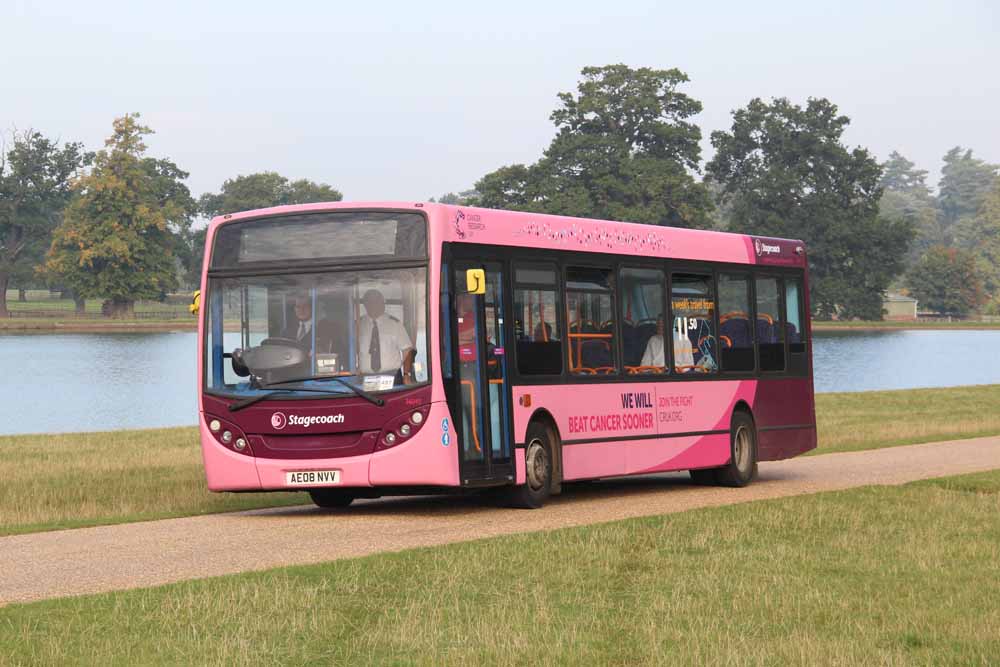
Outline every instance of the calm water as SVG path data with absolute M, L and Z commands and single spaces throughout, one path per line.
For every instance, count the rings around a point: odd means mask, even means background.
M 0 335 L 0 434 L 91 431 L 195 424 L 196 409 L 195 333 L 144 333 L 140 334 Z M 855 391 L 1000 383 L 1000 331 L 888 331 L 884 332 L 837 332 L 816 334 L 814 348 L 816 391 Z

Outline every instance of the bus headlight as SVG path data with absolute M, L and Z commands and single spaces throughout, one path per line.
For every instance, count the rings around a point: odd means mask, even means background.
M 209 424 L 210 431 L 217 434 L 221 427 L 220 421 L 216 419 L 212 419 Z
M 411 428 L 409 424 L 404 423 L 399 427 L 398 432 L 400 436 L 405 437 L 409 435 L 411 431 Z
M 397 439 L 395 433 L 390 432 L 385 435 L 384 439 L 383 439 L 386 445 L 391 446 L 395 444 Z
M 224 443 L 228 444 L 232 442 L 233 436 L 230 431 L 227 430 L 222 433 L 221 438 Z
M 424 417 L 421 412 L 417 411 L 411 415 L 411 419 L 412 423 L 419 425 L 423 422 Z

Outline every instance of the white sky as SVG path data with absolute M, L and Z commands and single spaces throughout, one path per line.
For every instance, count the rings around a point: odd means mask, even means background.
M 693 81 L 681 90 L 702 101 L 703 157 L 710 157 L 709 132 L 730 127 L 730 112 L 754 97 L 785 96 L 800 104 L 809 96 L 829 97 L 852 120 L 846 142 L 870 148 L 880 160 L 896 149 L 932 173 L 929 181 L 936 185 L 941 156 L 953 145 L 972 147 L 978 157 L 1000 164 L 1000 4 L 988 2 L 685 2 L 504 2 L 500 3 L 412 2 L 136 1 L 0 0 L 0 129 L 33 127 L 46 134 L 100 148 L 115 116 L 138 110 L 157 133 L 148 141 L 151 155 L 168 157 L 191 174 L 188 184 L 195 194 L 217 190 L 225 178 L 263 170 L 330 183 L 351 199 L 423 199 L 470 187 L 482 175 L 504 164 L 536 161 L 555 133 L 549 119 L 558 92 L 574 90 L 581 67 L 622 62 L 634 67 L 681 68 Z

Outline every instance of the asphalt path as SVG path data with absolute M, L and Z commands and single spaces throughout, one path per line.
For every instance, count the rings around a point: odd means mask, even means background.
M 240 512 L 14 536 L 0 538 L 0 605 L 52 598 L 159 585 L 178 581 L 292 565 L 313 563 L 496 536 L 544 530 L 870 485 L 894 485 L 925 478 L 948 476 L 1000 468 L 1000 436 L 808 457 L 760 465 L 760 479 L 744 489 L 693 486 L 686 474 L 657 475 L 569 485 L 541 510 L 516 510 L 497 507 L 477 498 L 437 497 L 402 498 L 361 501 L 346 510 L 328 511 L 308 506 Z

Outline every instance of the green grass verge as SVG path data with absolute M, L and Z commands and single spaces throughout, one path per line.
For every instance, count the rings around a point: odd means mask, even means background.
M 816 406 L 819 447 L 813 454 L 860 450 L 1000 434 L 1000 384 L 946 388 L 846 393 L 816 394 Z
M 24 303 L 17 300 L 17 290 L 7 290 L 7 309 L 14 311 L 54 310 L 75 311 L 75 302 L 71 299 L 50 298 L 49 293 L 43 290 L 29 290 L 26 295 L 27 299 Z M 174 312 L 182 314 L 188 314 L 187 294 L 182 297 L 175 297 L 163 302 L 158 301 L 140 300 L 136 301 L 134 307 L 136 312 Z M 104 299 L 85 299 L 85 311 L 89 313 L 100 313 Z
M 213 494 L 206 491 L 197 431 L 194 427 L 137 431 L 52 435 L 0 436 L 0 535 L 175 517 L 310 502 L 305 494 Z M 974 387 L 817 395 L 817 409 L 820 446 L 815 453 L 859 450 L 899 445 L 1000 434 L 1000 384 Z
M 875 487 L 744 504 L 586 527 L 498 538 L 327 563 L 194 581 L 152 588 L 0 608 L 1 664 L 366 664 L 431 665 L 994 664 L 1000 652 L 1000 471 L 893 487 Z M 337 516 L 316 514 L 317 529 L 330 530 Z
M 0 436 L 0 531 L 1 535 L 195 515 L 270 506 L 297 504 L 309 501 L 301 494 L 212 494 L 206 488 L 196 428 L 181 428 L 54 435 Z

